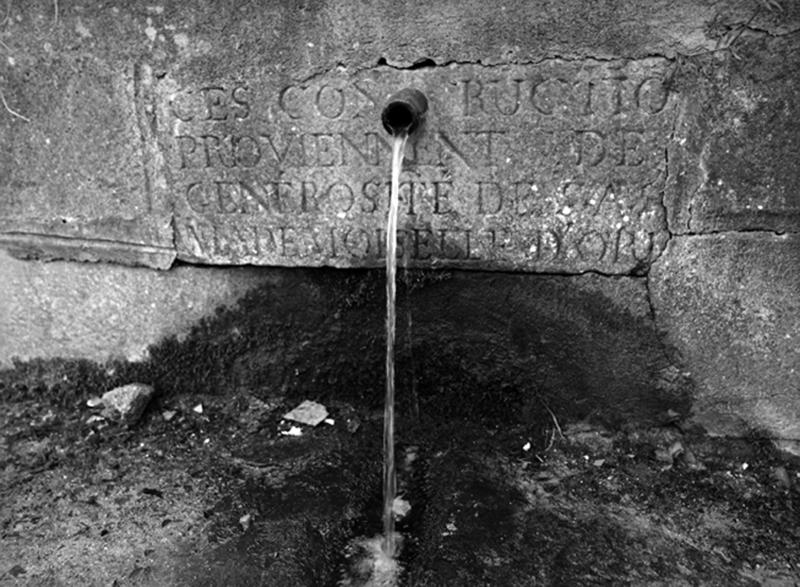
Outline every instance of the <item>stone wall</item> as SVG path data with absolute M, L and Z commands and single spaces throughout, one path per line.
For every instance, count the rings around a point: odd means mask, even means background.
M 186 335 L 197 320 L 254 289 L 276 300 L 297 296 L 311 304 L 329 288 L 350 300 L 365 283 L 351 271 L 382 266 L 390 142 L 379 124 L 380 110 L 389 94 L 408 85 L 424 90 L 431 104 L 426 125 L 408 146 L 402 179 L 399 251 L 406 266 L 456 272 L 408 300 L 418 328 L 414 344 L 431 354 L 425 377 L 432 388 L 446 386 L 442 361 L 468 356 L 454 371 L 466 380 L 492 372 L 487 381 L 501 393 L 503 369 L 521 390 L 525 379 L 551 402 L 580 405 L 576 418 L 597 414 L 615 422 L 655 416 L 671 406 L 692 412 L 712 433 L 769 433 L 790 448 L 800 439 L 800 240 L 799 145 L 800 6 L 790 1 L 574 2 L 510 2 L 488 10 L 485 3 L 333 2 L 242 4 L 216 2 L 58 5 L 46 2 L 10 6 L 0 28 L 5 56 L 2 63 L 0 222 L 2 293 L 0 362 L 47 357 L 142 359 L 163 336 Z M 297 312 L 288 346 L 299 353 L 311 340 L 327 340 L 305 359 L 326 366 L 297 379 L 281 364 L 280 349 L 253 342 L 242 356 L 271 366 L 275 386 L 347 385 L 345 354 L 365 351 L 318 329 L 332 326 Z M 353 315 L 346 306 L 328 308 L 332 314 L 357 320 L 379 350 L 380 306 Z M 319 284 L 314 272 L 287 273 L 274 267 L 339 267 Z M 258 307 L 266 321 L 281 321 L 285 309 L 278 303 Z M 447 295 L 460 300 L 444 313 Z

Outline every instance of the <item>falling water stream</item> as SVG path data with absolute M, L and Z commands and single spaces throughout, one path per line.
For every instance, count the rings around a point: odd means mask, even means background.
M 396 480 L 394 438 L 395 355 L 396 305 L 396 242 L 399 201 L 399 180 L 407 134 L 402 133 L 393 137 L 391 187 L 390 204 L 387 222 L 386 239 L 386 286 L 387 302 L 386 325 L 386 393 L 385 397 L 383 447 L 384 456 L 383 471 L 383 531 L 384 535 L 382 547 L 384 554 L 389 557 L 395 557 L 397 547 L 394 525 L 393 506 L 396 495 Z

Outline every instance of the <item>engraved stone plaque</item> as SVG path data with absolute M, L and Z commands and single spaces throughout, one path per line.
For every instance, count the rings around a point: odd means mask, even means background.
M 667 145 L 674 129 L 675 101 L 666 89 L 667 61 L 655 58 L 635 61 L 546 61 L 533 65 L 494 67 L 468 65 L 402 70 L 385 67 L 362 72 L 339 71 L 296 83 L 268 73 L 248 79 L 162 79 L 155 88 L 159 126 L 157 135 L 174 212 L 178 259 L 200 263 L 358 267 L 380 266 L 383 262 L 385 221 L 389 198 L 391 138 L 380 125 L 380 111 L 389 95 L 406 86 L 422 90 L 430 102 L 425 126 L 407 144 L 401 181 L 398 256 L 410 266 L 438 266 L 522 271 L 632 273 L 644 270 L 660 253 L 668 238 L 663 201 L 667 170 Z

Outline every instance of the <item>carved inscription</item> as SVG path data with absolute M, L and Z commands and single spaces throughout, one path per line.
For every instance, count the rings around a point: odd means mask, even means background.
M 552 61 L 534 66 L 495 68 L 468 66 L 404 72 L 378 70 L 355 78 L 333 76 L 297 84 L 273 79 L 218 80 L 172 85 L 160 94 L 161 140 L 175 204 L 179 258 L 210 263 L 300 265 L 377 266 L 383 262 L 385 221 L 389 197 L 390 138 L 380 126 L 380 109 L 389 95 L 404 86 L 415 86 L 427 94 L 431 110 L 422 132 L 408 143 L 401 182 L 398 254 L 411 266 L 456 266 L 503 270 L 632 272 L 648 266 L 667 241 L 663 203 L 666 168 L 665 154 L 673 123 L 674 102 L 663 83 L 667 63 L 652 59 L 626 63 Z

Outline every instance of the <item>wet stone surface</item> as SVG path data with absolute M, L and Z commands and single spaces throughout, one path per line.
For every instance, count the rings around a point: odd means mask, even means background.
M 285 436 L 281 417 L 297 400 L 250 390 L 226 397 L 173 395 L 158 398 L 135 430 L 84 423 L 90 412 L 79 396 L 65 406 L 28 394 L 3 399 L 0 580 L 3 584 L 236 585 L 336 585 L 346 578 L 355 540 L 376 535 L 380 528 L 380 420 L 378 412 L 343 402 L 328 404 L 334 423 L 304 428 L 302 437 Z M 790 584 L 800 578 L 797 539 L 800 468 L 761 443 L 706 438 L 682 427 L 672 413 L 659 427 L 615 433 L 583 423 L 561 427 L 554 413 L 549 426 L 526 423 L 506 405 L 495 418 L 453 419 L 446 405 L 424 404 L 421 421 L 404 414 L 399 423 L 399 488 L 412 510 L 397 528 L 404 534 L 400 585 L 547 585 L 619 582 L 680 585 L 727 585 Z

